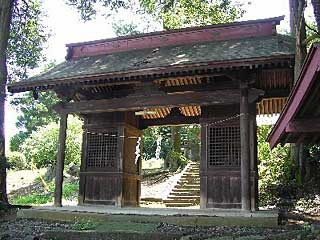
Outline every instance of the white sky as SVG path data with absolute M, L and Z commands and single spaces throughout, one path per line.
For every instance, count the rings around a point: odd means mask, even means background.
M 55 60 L 58 62 L 62 62 L 66 54 L 65 44 L 73 42 L 79 42 L 113 37 L 115 36 L 112 30 L 112 18 L 99 17 L 95 20 L 84 23 L 80 20 L 79 16 L 76 10 L 66 5 L 63 0 L 43 0 L 45 10 L 47 11 L 47 19 L 46 23 L 51 31 L 52 35 L 48 43 L 48 47 L 46 51 L 47 60 Z M 286 15 L 286 18 L 281 25 L 280 29 L 288 28 L 288 15 L 289 13 L 288 0 L 251 0 L 252 3 L 246 9 L 247 11 L 245 15 L 241 20 L 247 20 L 273 17 L 282 15 Z M 15 124 L 17 113 L 6 103 L 6 115 L 5 120 L 7 147 L 9 139 L 18 131 L 15 126 Z M 133 16 L 127 13 L 119 13 L 119 19 L 129 20 L 134 19 Z

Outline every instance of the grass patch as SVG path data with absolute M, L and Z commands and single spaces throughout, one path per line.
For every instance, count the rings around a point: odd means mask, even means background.
M 53 197 L 51 193 L 33 193 L 33 194 L 22 196 L 15 196 L 11 201 L 12 204 L 19 205 L 31 205 L 35 204 L 36 205 L 41 204 L 45 204 L 53 201 Z
M 54 196 L 54 183 L 53 181 L 49 183 L 48 184 L 49 191 L 45 191 L 41 183 L 39 183 L 39 185 L 38 189 L 31 194 L 23 195 L 17 195 L 13 196 L 10 200 L 11 204 L 22 205 L 36 205 L 45 204 L 53 202 Z M 64 183 L 63 188 L 62 198 L 66 200 L 72 200 L 77 199 L 78 196 L 79 184 L 78 182 L 68 182 Z
M 79 190 L 79 182 L 74 182 L 70 183 L 65 183 L 63 187 L 63 196 L 62 194 L 63 199 L 70 200 L 77 199 Z
M 85 230 L 95 230 L 101 223 L 88 219 L 89 220 L 83 220 L 77 221 L 72 225 L 71 229 L 74 230 L 80 231 Z

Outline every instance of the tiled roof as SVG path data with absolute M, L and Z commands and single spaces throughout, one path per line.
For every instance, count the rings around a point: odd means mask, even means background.
M 148 49 L 137 50 L 103 55 L 84 57 L 73 60 L 66 61 L 47 72 L 31 78 L 27 80 L 28 82 L 20 82 L 9 85 L 9 91 L 13 88 L 24 85 L 45 81 L 48 85 L 48 81 L 54 83 L 60 81 L 100 75 L 114 73 L 129 72 L 149 70 L 166 67 L 190 66 L 203 63 L 209 63 L 214 65 L 216 63 L 226 63 L 230 62 L 230 67 L 232 67 L 231 62 L 235 61 L 239 62 L 261 58 L 268 58 L 294 55 L 294 39 L 288 36 L 277 35 L 272 36 L 256 37 L 241 39 L 210 42 L 176 46 L 170 46 Z

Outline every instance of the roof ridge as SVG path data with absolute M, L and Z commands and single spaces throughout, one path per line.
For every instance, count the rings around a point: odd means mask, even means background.
M 215 24 L 203 26 L 191 27 L 187 27 L 179 29 L 167 30 L 157 31 L 153 32 L 145 33 L 130 35 L 102 39 L 89 41 L 79 42 L 72 43 L 66 44 L 66 47 L 72 47 L 84 45 L 103 43 L 105 42 L 121 40 L 132 39 L 142 37 L 153 36 L 170 33 L 175 33 L 192 31 L 216 28 L 228 27 L 246 25 L 259 23 L 268 22 L 275 22 L 276 26 L 277 25 L 281 22 L 280 21 L 284 19 L 284 15 L 280 16 L 279 16 L 271 18 L 259 19 L 242 21 L 227 23 Z

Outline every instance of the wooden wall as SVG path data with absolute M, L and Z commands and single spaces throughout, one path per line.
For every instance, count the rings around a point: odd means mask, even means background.
M 138 206 L 140 195 L 140 182 L 141 158 L 135 164 L 135 156 L 137 137 L 141 136 L 141 132 L 136 127 L 138 123 L 133 114 L 134 113 L 127 113 L 92 114 L 85 116 L 84 133 L 82 151 L 82 158 L 80 176 L 80 181 L 79 204 L 102 204 L 118 206 Z
M 200 202 L 201 208 L 241 208 L 241 174 L 240 170 L 241 164 L 240 153 L 240 136 L 239 113 L 239 105 L 202 107 L 203 113 L 200 120 L 201 128 L 201 155 L 200 178 L 201 197 Z M 251 181 L 251 208 L 254 210 L 257 204 L 257 186 L 256 137 L 256 126 L 254 110 L 254 104 L 252 108 L 250 127 L 250 155 Z

